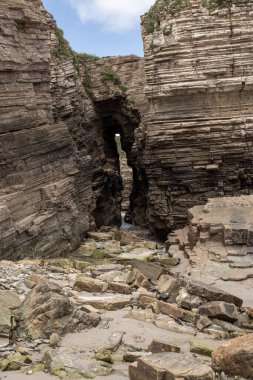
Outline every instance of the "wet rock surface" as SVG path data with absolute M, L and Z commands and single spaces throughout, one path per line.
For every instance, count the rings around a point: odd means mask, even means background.
M 7 379 L 16 380 L 31 373 L 35 380 L 38 372 L 47 379 L 107 378 L 111 380 L 138 379 L 145 380 L 160 377 L 191 379 L 231 379 L 238 375 L 241 379 L 249 377 L 251 348 L 250 333 L 253 329 L 252 309 L 243 306 L 244 294 L 240 298 L 215 286 L 210 286 L 194 277 L 194 267 L 189 262 L 189 255 L 181 255 L 178 263 L 171 265 L 164 259 L 175 252 L 176 245 L 171 245 L 167 254 L 165 245 L 155 241 L 142 229 L 122 231 L 112 228 L 89 233 L 89 238 L 72 257 L 37 260 L 29 259 L 14 263 L 3 260 L 0 264 L 0 291 L 2 327 L 0 331 L 1 368 Z M 178 273 L 178 267 L 187 262 L 187 273 Z M 142 252 L 148 248 L 152 254 L 143 261 Z M 135 258 L 122 258 L 127 252 L 134 252 Z M 241 371 L 243 361 L 248 360 L 248 366 Z M 238 342 L 232 343 L 235 336 L 242 336 Z

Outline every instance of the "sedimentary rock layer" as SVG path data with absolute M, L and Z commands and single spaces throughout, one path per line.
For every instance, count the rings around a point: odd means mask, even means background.
M 1 37 L 0 50 L 1 59 L 0 64 L 1 107 L 0 118 L 0 206 L 1 210 L 0 222 L 1 257 L 16 257 L 24 255 L 63 252 L 78 245 L 80 238 L 81 232 L 88 228 L 87 222 L 79 212 L 75 199 L 75 182 L 78 175 L 78 158 L 74 144 L 66 124 L 59 122 L 54 123 L 52 115 L 52 103 L 50 92 L 51 69 L 50 64 L 50 37 L 52 22 L 42 7 L 40 1 L 16 1 L 1 1 L 0 8 L 0 33 Z
M 235 1 L 233 7 L 218 8 L 215 0 L 212 7 L 203 6 L 201 1 L 190 1 L 186 7 L 176 5 L 174 10 L 169 6 L 170 2 L 159 0 L 154 9 L 143 18 L 143 31 L 145 54 L 145 68 L 147 83 L 146 92 L 149 102 L 149 110 L 136 134 L 134 149 L 139 159 L 139 166 L 143 165 L 149 185 L 148 198 L 148 219 L 152 229 L 164 235 L 175 226 L 181 226 L 185 224 L 187 208 L 197 204 L 203 204 L 208 197 L 248 194 L 252 192 L 253 167 L 253 151 L 252 147 L 253 133 L 252 95 L 253 63 L 252 57 L 253 37 L 253 3 L 248 1 Z M 138 153 L 142 148 L 143 154 Z
M 109 108 L 104 96 L 96 101 L 88 92 L 84 82 L 86 71 L 70 48 L 51 16 L 45 10 L 40 0 L 7 0 L 0 3 L 0 212 L 0 258 L 16 258 L 25 256 L 62 255 L 77 248 L 89 229 L 96 226 L 121 224 L 120 208 L 122 187 L 116 148 L 111 157 L 111 148 L 115 149 L 114 132 L 106 139 L 109 128 L 115 124 L 112 114 L 116 114 L 116 123 L 121 131 L 129 157 L 133 141 L 133 131 L 138 125 L 140 118 L 138 107 L 142 107 L 144 102 L 140 95 L 140 84 L 137 79 L 143 67 L 143 62 L 136 57 L 116 58 L 115 63 L 123 78 L 118 80 L 120 93 L 109 93 Z M 106 60 L 99 60 L 95 64 L 99 73 L 100 83 L 105 69 Z M 135 119 L 134 128 L 128 134 L 128 125 L 132 124 Z M 106 67 L 114 67 L 112 58 Z M 128 92 L 136 98 L 130 102 Z M 91 61 L 95 84 L 96 75 Z M 127 88 L 122 85 L 124 81 L 128 82 Z M 140 98 L 136 107 L 132 104 Z M 107 88 L 111 82 L 104 81 Z M 135 69 L 138 73 L 134 78 Z M 114 90 L 116 84 L 112 83 Z

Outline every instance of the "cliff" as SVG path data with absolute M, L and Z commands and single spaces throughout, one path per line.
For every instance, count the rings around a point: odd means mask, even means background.
M 140 119 L 138 108 L 133 106 L 134 100 L 129 101 L 129 97 L 137 88 L 133 82 L 116 95 L 109 94 L 109 112 L 104 97 L 95 102 L 87 90 L 85 69 L 88 65 L 74 53 L 64 39 L 62 31 L 58 29 L 51 15 L 47 13 L 39 0 L 7 0 L 0 3 L 0 92 L 1 96 L 0 131 L 0 248 L 1 258 L 18 258 L 26 256 L 52 256 L 63 255 L 77 248 L 88 230 L 103 225 L 121 225 L 121 198 L 122 182 L 119 170 L 119 162 L 113 133 L 105 139 L 108 128 L 105 118 L 110 119 L 109 125 L 116 124 L 111 115 L 120 103 L 122 111 L 118 111 L 118 117 L 126 125 L 134 118 L 136 128 Z M 128 71 L 139 67 L 139 59 L 136 57 L 114 58 L 117 67 L 124 66 L 122 76 L 129 82 Z M 133 141 L 133 128 L 128 137 L 124 138 L 126 149 L 130 152 Z M 103 69 L 104 61 L 100 59 L 95 65 Z M 95 62 L 90 62 L 92 71 Z M 111 68 L 112 58 L 108 63 Z
M 159 0 L 143 18 L 142 25 L 145 53 L 146 93 L 149 103 L 149 109 L 136 135 L 134 150 L 145 172 L 148 183 L 148 220 L 152 230 L 164 236 L 173 228 L 184 225 L 186 220 L 186 210 L 196 204 L 203 204 L 208 197 L 228 196 L 251 193 L 253 176 L 252 159 L 253 120 L 252 115 L 252 72 L 253 66 L 252 51 L 253 24 L 252 20 L 253 4 L 248 1 L 185 1 L 174 2 L 165 0 Z

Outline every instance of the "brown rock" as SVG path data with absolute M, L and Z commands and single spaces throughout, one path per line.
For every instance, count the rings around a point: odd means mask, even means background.
M 176 319 L 180 319 L 187 322 L 194 323 L 196 322 L 197 318 L 196 314 L 190 311 L 179 308 L 177 305 L 168 303 L 161 301 L 157 301 L 158 308 L 160 311 L 160 312 L 170 316 Z
M 153 340 L 149 347 L 148 346 L 148 351 L 152 352 L 153 354 L 157 353 L 168 352 L 174 352 L 179 353 L 181 349 L 179 347 L 169 344 L 164 341 Z
M 208 365 L 202 363 L 200 359 L 196 358 L 190 354 L 168 353 L 160 353 L 140 358 L 137 363 L 129 366 L 129 376 L 130 380 L 141 380 L 168 379 L 175 380 L 179 379 L 186 380 L 214 380 L 214 373 Z
M 27 296 L 24 302 L 20 306 L 15 315 L 18 325 L 15 333 L 19 336 L 23 336 L 25 334 L 28 338 L 37 339 L 39 338 L 44 339 L 49 339 L 52 333 L 57 333 L 59 336 L 68 332 L 74 331 L 79 322 L 79 319 L 75 312 L 73 304 L 70 301 L 64 294 L 61 288 L 55 284 L 49 283 L 47 284 L 39 284 L 34 287 Z
M 245 336 L 236 338 L 225 343 L 216 351 L 213 353 L 212 357 L 213 367 L 215 371 L 222 372 L 229 376 L 240 376 L 249 379 L 253 379 L 253 333 Z
M 89 277 L 85 276 L 82 276 L 76 280 L 74 286 L 74 290 L 79 291 L 84 291 L 97 293 L 95 292 L 102 292 L 106 290 L 108 286 L 105 282 Z
M 199 307 L 199 313 L 207 315 L 209 317 L 221 319 L 227 321 L 234 322 L 234 321 L 238 320 L 238 313 L 237 309 L 234 304 L 229 304 L 224 302 L 216 301 L 211 301 L 213 302 L 206 303 Z
M 243 300 L 231 294 L 225 292 L 215 287 L 205 283 L 197 280 L 191 279 L 185 276 L 181 276 L 178 280 L 180 283 L 181 287 L 184 287 L 188 293 L 205 299 L 208 301 L 221 301 L 226 303 L 230 303 L 236 305 L 237 307 L 241 307 L 243 303 Z

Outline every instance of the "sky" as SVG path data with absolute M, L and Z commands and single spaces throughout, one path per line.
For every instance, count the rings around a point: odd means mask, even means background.
M 140 25 L 140 16 L 149 10 L 156 0 L 42 0 L 46 8 L 55 18 L 59 27 L 63 29 L 65 37 L 69 42 L 73 50 L 90 54 L 94 54 L 100 56 L 108 56 L 134 54 L 139 56 L 143 56 L 143 49 Z

